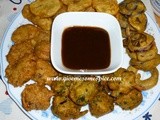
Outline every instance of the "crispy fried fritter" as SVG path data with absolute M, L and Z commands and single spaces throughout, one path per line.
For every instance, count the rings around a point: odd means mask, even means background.
M 57 72 L 53 67 L 50 62 L 42 60 L 43 59 L 38 59 L 37 61 L 36 68 L 35 73 L 36 71 L 34 78 L 32 79 L 40 84 L 46 84 L 50 85 L 52 82 L 52 77 L 56 76 L 59 74 Z
M 50 61 L 50 42 L 46 41 L 42 41 L 38 43 L 35 45 L 35 55 L 40 59 L 46 60 Z
M 117 81 L 109 81 L 108 84 L 109 88 L 112 90 L 111 95 L 115 97 L 119 96 L 121 94 L 126 94 L 133 89 L 133 87 L 135 84 L 135 80 L 137 76 L 136 76 L 134 72 L 126 70 L 125 68 L 120 68 L 114 73 L 114 77 L 121 77 L 121 80 Z
M 14 42 L 17 44 L 25 41 L 29 39 L 31 39 L 39 35 L 39 31 L 38 28 L 31 24 L 26 24 L 24 25 L 23 25 L 17 28 L 13 33 L 11 38 L 13 41 Z
M 37 0 L 33 2 L 30 4 L 30 9 L 33 14 L 37 16 L 40 16 L 41 18 L 48 17 L 52 17 L 61 7 L 61 2 L 58 0 Z
M 73 1 L 69 4 L 68 5 L 68 11 L 84 11 L 84 10 L 92 5 L 92 0 L 71 0 Z
M 17 63 L 13 65 L 9 65 L 6 70 L 6 77 L 8 78 L 8 82 L 14 86 L 15 87 L 21 86 L 25 83 L 27 82 L 34 76 L 36 68 L 36 59 L 34 55 L 32 54 L 27 54 L 18 61 L 17 62 Z
M 31 43 L 30 41 L 26 41 L 18 44 L 13 45 L 10 50 L 7 56 L 6 55 L 7 59 L 7 60 L 11 66 L 12 65 L 16 63 L 16 62 L 24 56 L 26 55 L 24 54 L 28 54 L 33 53 L 34 49 L 34 48 Z
M 119 9 L 119 8 L 118 4 L 116 0 L 93 0 L 93 8 L 96 9 L 97 12 L 103 12 L 108 13 L 114 15 L 116 15 L 118 13 Z
M 50 38 L 50 31 L 45 31 L 40 29 L 39 32 L 40 32 L 38 36 L 30 40 L 32 44 L 34 47 L 42 41 L 45 41 L 46 43 L 50 42 L 51 38 L 50 40 L 51 36 Z
M 90 102 L 98 91 L 97 86 L 98 88 L 98 82 L 94 81 L 76 81 L 71 85 L 70 89 L 70 93 L 69 95 L 72 101 L 76 103 L 78 105 L 85 105 L 89 103 L 89 100 Z
M 44 86 L 39 85 L 35 83 L 34 84 L 26 85 L 25 89 L 23 90 L 21 94 L 22 104 L 23 108 L 28 111 L 33 110 L 46 110 L 50 105 L 50 100 L 53 95 L 52 91 L 49 90 Z
M 33 23 L 33 24 L 37 25 L 41 28 L 45 30 L 50 30 L 51 28 L 52 22 L 52 18 L 42 18 L 39 16 L 35 16 L 35 15 L 31 13 L 29 6 L 29 4 L 27 4 L 27 6 L 26 4 L 22 10 L 22 13 L 23 17 L 27 19 Z
M 100 92 L 99 91 L 91 101 L 89 104 L 89 109 L 92 115 L 98 118 L 99 117 L 108 113 L 112 111 L 113 111 L 114 107 L 114 102 L 113 98 L 106 93 L 101 91 Z
M 81 112 L 81 110 L 80 112 L 81 106 L 76 105 L 75 103 L 71 101 L 68 97 L 64 96 L 55 96 L 53 100 L 52 108 L 51 109 L 53 114 L 57 116 L 61 119 L 63 120 L 74 119 L 78 118 L 84 115 L 89 111 L 87 110 Z
M 53 92 L 55 95 L 68 96 L 69 94 L 69 88 L 71 84 L 71 81 L 70 81 L 56 80 L 58 81 L 53 81 L 51 85 L 51 88 Z
M 142 101 L 143 97 L 141 92 L 135 89 L 133 89 L 133 90 L 128 93 L 129 94 L 124 94 L 120 96 L 116 99 L 115 103 L 119 105 L 122 109 L 127 110 L 131 110 L 138 106 Z

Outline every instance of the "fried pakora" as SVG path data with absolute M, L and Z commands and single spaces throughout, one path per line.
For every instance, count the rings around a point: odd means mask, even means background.
M 58 73 L 53 67 L 49 61 L 41 60 L 43 59 L 38 59 L 36 62 L 36 66 L 35 75 L 33 79 L 35 81 L 39 83 L 40 84 L 44 85 L 45 84 L 50 85 L 52 82 L 52 77 L 54 77 L 58 75 Z
M 30 8 L 29 6 L 31 5 L 27 4 L 23 7 L 22 12 L 22 14 L 24 18 L 28 19 L 30 21 L 34 24 L 37 25 L 44 30 L 50 30 L 51 28 L 52 22 L 52 18 L 42 18 L 39 16 L 37 16 L 31 13 Z
M 143 98 L 141 91 L 139 91 L 135 89 L 131 90 L 128 94 L 124 94 L 120 96 L 117 98 L 116 97 L 115 103 L 120 106 L 123 110 L 131 110 L 138 106 L 141 102 L 142 102 Z
M 9 64 L 6 69 L 6 77 L 8 78 L 8 82 L 11 84 L 15 87 L 21 86 L 25 83 L 29 81 L 31 79 L 32 79 L 35 74 L 36 66 L 36 58 L 34 54 L 27 54 L 20 59 L 13 65 L 11 65 Z
M 135 80 L 137 76 L 131 71 L 129 71 L 124 68 L 119 68 L 114 74 L 113 72 L 115 78 L 116 77 L 121 77 L 121 80 L 117 81 L 110 81 L 109 80 L 108 85 L 111 90 L 111 95 L 115 97 L 119 96 L 121 94 L 126 94 L 133 89 L 133 87 L 135 84 Z
M 100 117 L 106 114 L 111 112 L 112 110 L 113 112 L 114 106 L 114 99 L 106 93 L 101 91 L 97 93 L 94 98 L 93 98 L 89 104 L 89 109 L 92 115 L 98 118 L 99 117 Z
M 13 33 L 11 38 L 14 43 L 16 44 L 26 41 L 26 40 L 31 39 L 39 35 L 39 31 L 37 27 L 34 25 L 30 24 L 26 24 L 24 25 L 23 25 L 17 28 Z
M 35 45 L 35 50 L 34 48 L 35 54 L 39 59 L 41 59 L 45 60 L 50 61 L 50 42 L 46 41 L 42 41 L 40 42 Z
M 73 83 L 70 81 L 56 80 L 57 81 L 53 81 L 51 85 L 51 88 L 53 92 L 55 95 L 64 96 L 68 96 L 70 91 L 69 92 L 70 85 Z
M 23 108 L 28 111 L 35 110 L 46 110 L 50 105 L 50 100 L 53 95 L 52 91 L 48 90 L 49 89 L 44 86 L 39 85 L 35 83 L 34 84 L 26 85 L 26 86 L 22 92 L 21 94 L 22 104 Z
M 24 54 L 28 54 L 33 53 L 34 49 L 34 48 L 31 43 L 30 41 L 26 41 L 18 44 L 14 44 L 11 48 L 9 52 L 6 57 L 7 57 L 7 60 L 11 66 L 12 65 L 16 63 L 16 62 L 24 56 L 26 55 Z
M 55 96 L 53 100 L 53 103 L 51 109 L 53 114 L 57 116 L 61 119 L 63 120 L 74 119 L 78 118 L 84 115 L 89 111 L 87 110 L 81 112 L 81 110 L 80 112 L 81 106 L 77 105 L 68 98 L 69 97 L 63 96 Z
M 81 80 L 83 81 L 75 81 L 70 87 L 70 92 L 69 96 L 73 102 L 77 104 L 78 105 L 85 105 L 89 103 L 89 100 L 90 102 L 98 91 L 97 86 L 98 88 L 98 82 L 96 81 L 85 81 Z

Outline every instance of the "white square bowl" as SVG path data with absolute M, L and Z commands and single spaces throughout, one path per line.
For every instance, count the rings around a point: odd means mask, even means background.
M 51 42 L 51 61 L 55 69 L 62 73 L 66 74 L 87 75 L 95 75 L 108 74 L 114 72 L 119 68 L 121 67 L 123 58 L 123 47 L 121 29 L 119 23 L 115 17 L 111 15 L 106 13 L 90 12 L 67 12 L 59 15 L 55 18 L 52 25 Z M 97 27 L 102 28 L 108 32 L 110 40 L 111 56 L 111 61 L 109 67 L 108 67 L 104 69 L 89 70 L 85 69 L 86 70 L 81 69 L 77 70 L 73 69 L 70 69 L 64 66 L 62 60 L 62 35 L 65 29 L 70 27 L 74 27 L 75 26 L 95 27 Z

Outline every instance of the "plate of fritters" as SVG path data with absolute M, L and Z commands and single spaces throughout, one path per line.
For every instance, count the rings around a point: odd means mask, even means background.
M 123 1 L 109 0 L 81 0 L 77 1 L 73 0 L 36 0 L 30 4 L 25 5 L 21 13 L 18 14 L 5 32 L 1 46 L 1 74 L 2 80 L 5 84 L 8 92 L 10 96 L 25 114 L 30 118 L 34 120 L 46 120 L 69 119 L 92 120 L 97 119 L 101 120 L 108 119 L 116 120 L 117 119 L 139 119 L 154 105 L 160 94 L 159 83 L 160 57 L 159 52 L 160 44 L 159 37 L 160 39 L 160 34 L 155 22 L 146 12 L 146 8 L 140 0 L 127 0 Z M 120 23 L 122 31 L 124 48 L 124 59 L 123 64 L 120 69 L 111 74 L 96 76 L 87 76 L 65 75 L 55 70 L 50 61 L 50 42 L 51 26 L 52 22 L 57 15 L 64 12 L 68 12 L 70 11 L 97 12 L 106 12 L 116 17 Z

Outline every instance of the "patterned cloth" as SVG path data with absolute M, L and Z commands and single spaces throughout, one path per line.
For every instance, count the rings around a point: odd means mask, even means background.
M 30 120 L 19 108 L 14 102 L 8 95 L 6 88 L 2 81 L 0 79 L 0 120 Z M 0 44 L 1 42 L 2 37 L 3 39 L 3 35 L 8 25 L 10 24 L 17 13 L 20 12 L 24 5 L 33 1 L 34 0 L 0 0 Z M 160 113 L 160 98 L 156 103 L 152 109 L 145 113 L 144 114 L 141 119 L 144 120 L 159 120 L 159 116 L 158 113 Z M 153 16 L 153 12 L 151 11 L 151 7 L 149 6 L 148 8 L 149 0 L 142 0 L 146 2 L 147 8 L 150 12 L 151 16 Z

